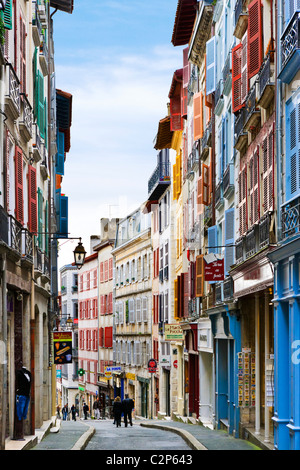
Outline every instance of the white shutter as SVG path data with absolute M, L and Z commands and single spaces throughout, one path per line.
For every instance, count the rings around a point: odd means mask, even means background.
M 242 44 L 241 65 L 241 102 L 243 103 L 246 99 L 248 92 L 248 83 L 247 62 L 247 38 L 248 32 L 247 29 L 242 39 Z
M 141 300 L 142 299 L 138 298 L 136 300 L 136 320 L 139 324 L 142 320 L 141 309 Z
M 120 303 L 118 301 L 115 305 L 115 324 L 118 325 L 119 323 L 119 307 Z
M 135 322 L 134 309 L 134 299 L 129 299 L 128 303 L 129 311 L 129 323 L 133 323 Z
M 122 324 L 124 323 L 124 304 L 122 300 L 120 303 L 119 301 L 119 323 Z
M 143 322 L 147 322 L 148 320 L 148 301 L 147 297 L 144 297 L 142 300 L 142 312 Z

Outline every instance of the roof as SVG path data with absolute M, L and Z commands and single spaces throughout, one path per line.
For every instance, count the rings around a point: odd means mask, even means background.
M 196 8 L 197 4 L 197 0 L 178 0 L 178 2 L 173 32 L 171 43 L 175 46 L 179 46 L 188 44 L 192 33 L 197 11 Z
M 74 0 L 50 0 L 50 6 L 54 8 L 71 14 L 73 12 L 74 4 Z
M 167 116 L 159 121 L 158 131 L 156 136 L 154 148 L 157 150 L 161 150 L 167 148 L 171 148 L 173 133 L 170 128 L 170 116 Z

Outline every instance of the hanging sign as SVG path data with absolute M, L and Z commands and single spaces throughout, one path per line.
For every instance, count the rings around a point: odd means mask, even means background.
M 54 355 L 54 364 L 59 364 L 59 365 L 72 363 L 72 332 L 53 332 Z
M 165 324 L 164 327 L 164 340 L 167 341 L 184 340 L 184 334 L 182 328 L 179 324 Z
M 150 359 L 148 362 L 148 372 L 153 373 L 155 373 L 157 369 L 157 363 L 155 359 Z
M 204 277 L 205 281 L 223 281 L 225 277 L 224 274 L 224 258 L 222 255 L 214 254 L 204 255 Z

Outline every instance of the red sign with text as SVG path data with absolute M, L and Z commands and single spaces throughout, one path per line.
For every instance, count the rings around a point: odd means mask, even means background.
M 220 260 L 213 261 L 212 263 L 204 263 L 204 273 L 205 281 L 220 281 L 224 280 L 224 259 L 220 259 Z

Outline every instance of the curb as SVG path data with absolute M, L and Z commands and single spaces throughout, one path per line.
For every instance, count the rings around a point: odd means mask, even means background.
M 175 433 L 181 436 L 190 447 L 194 450 L 209 450 L 204 446 L 191 434 L 188 431 L 176 428 L 177 427 L 165 426 L 160 424 L 156 424 L 140 423 L 140 426 L 145 427 L 161 429 L 161 430 L 168 431 Z
M 71 450 L 73 451 L 74 450 L 84 450 L 88 443 L 95 433 L 95 429 L 93 426 L 89 426 L 89 429 L 83 434 L 72 448 Z

